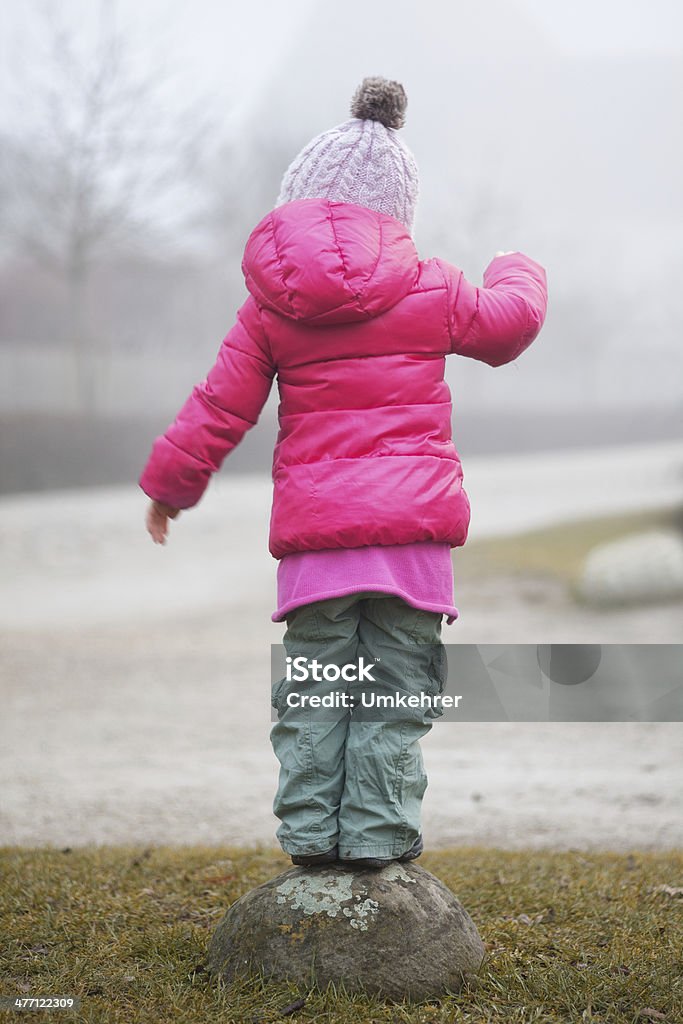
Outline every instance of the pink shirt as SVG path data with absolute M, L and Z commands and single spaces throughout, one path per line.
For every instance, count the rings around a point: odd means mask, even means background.
M 286 615 L 296 607 L 316 601 L 342 596 L 361 591 L 370 590 L 397 595 L 413 607 L 444 614 L 449 625 L 460 615 L 453 603 L 454 586 L 450 543 L 422 541 L 408 544 L 298 552 L 286 555 L 279 561 L 277 573 L 278 605 L 271 621 L 283 621 Z

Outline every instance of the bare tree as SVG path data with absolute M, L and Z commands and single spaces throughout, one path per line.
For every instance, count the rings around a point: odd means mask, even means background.
M 66 285 L 69 328 L 80 407 L 92 411 L 95 397 L 92 352 L 97 340 L 87 321 L 87 287 L 95 261 L 114 251 L 139 251 L 161 237 L 169 248 L 188 226 L 187 211 L 192 209 L 192 193 L 189 184 L 201 163 L 208 139 L 212 138 L 213 115 L 203 100 L 171 113 L 162 93 L 167 82 L 156 67 L 137 73 L 126 39 L 115 23 L 115 4 L 101 0 L 97 10 L 97 41 L 85 54 L 79 54 L 74 31 L 60 23 L 55 5 L 43 3 L 37 14 L 46 45 L 47 60 L 42 77 L 36 82 L 23 81 L 19 88 L 31 97 L 25 126 L 3 134 L 0 194 L 5 202 L 2 216 L 7 246 L 34 259 L 58 274 Z

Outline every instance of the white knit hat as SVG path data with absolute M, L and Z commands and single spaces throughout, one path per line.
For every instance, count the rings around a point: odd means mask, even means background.
M 419 190 L 418 169 L 412 153 L 399 137 L 396 131 L 405 124 L 406 95 L 402 84 L 379 77 L 364 78 L 354 95 L 351 106 L 351 119 L 313 138 L 292 161 L 283 178 L 276 206 L 298 199 L 323 198 L 358 204 L 395 217 L 412 233 Z

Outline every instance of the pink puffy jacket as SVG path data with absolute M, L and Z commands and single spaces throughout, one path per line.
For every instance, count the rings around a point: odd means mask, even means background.
M 517 358 L 540 332 L 547 308 L 546 275 L 540 264 L 518 252 L 494 258 L 484 272 L 483 288 L 471 285 L 459 269 L 438 258 L 420 261 L 410 233 L 397 219 L 354 204 L 306 198 L 275 208 L 260 221 L 247 240 L 242 266 L 249 294 L 220 348 L 215 365 L 193 391 L 164 435 L 157 438 L 139 482 L 146 495 L 179 509 L 195 506 L 225 457 L 256 422 L 277 373 L 279 392 L 279 430 L 273 463 L 274 490 L 269 547 L 275 559 L 296 551 L 435 540 L 458 546 L 466 541 L 470 512 L 459 458 L 451 437 L 451 395 L 444 380 L 445 356 L 454 352 L 497 366 Z

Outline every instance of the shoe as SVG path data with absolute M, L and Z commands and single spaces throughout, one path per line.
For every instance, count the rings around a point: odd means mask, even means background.
M 338 860 L 338 847 L 336 844 L 331 850 L 317 854 L 291 854 L 290 858 L 293 864 L 297 866 L 304 866 L 309 867 L 333 863 Z
M 399 857 L 398 860 L 402 862 L 408 862 L 416 859 L 423 853 L 424 847 L 423 837 L 420 833 L 417 838 L 409 850 Z
M 422 834 L 420 834 L 408 851 L 396 858 L 375 858 L 371 857 L 351 859 L 339 858 L 340 863 L 350 867 L 365 868 L 380 870 L 396 862 L 408 862 L 416 859 L 423 853 L 424 847 Z

